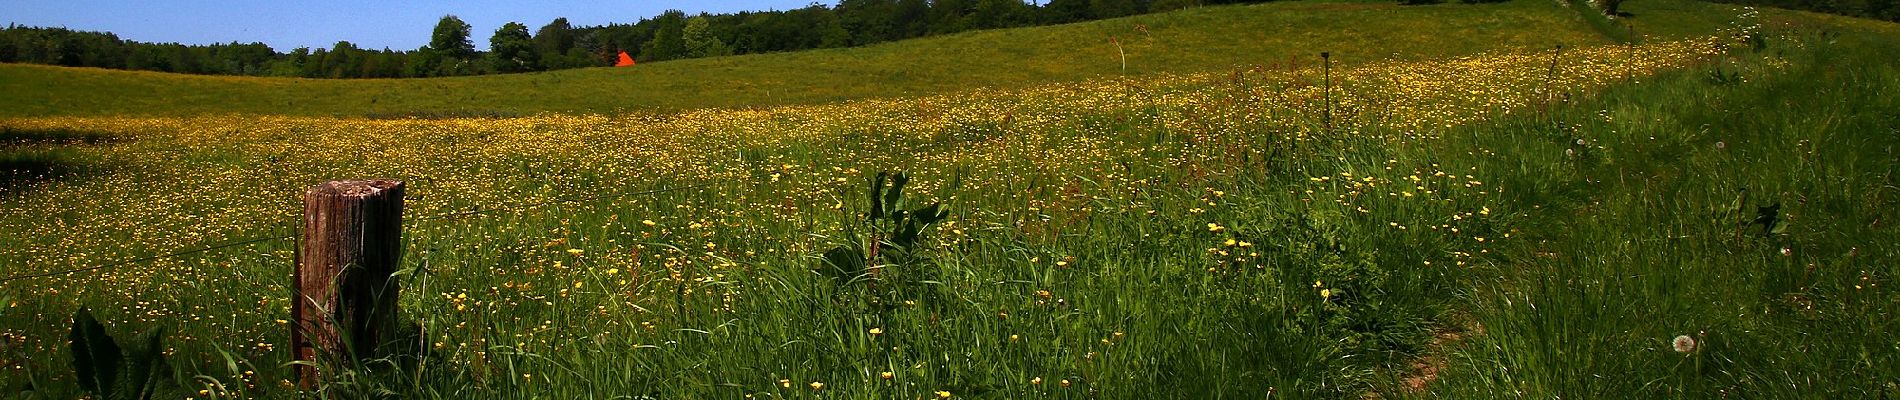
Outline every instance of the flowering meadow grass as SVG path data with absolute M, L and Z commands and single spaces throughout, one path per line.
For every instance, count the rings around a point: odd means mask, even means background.
M 335 397 L 503 398 L 869 398 L 1558 397 L 1872 397 L 1895 392 L 1893 242 L 1892 146 L 1893 100 L 1878 98 L 1900 83 L 1894 67 L 1869 60 L 1892 46 L 1892 29 L 1781 13 L 1731 16 L 1736 28 L 1683 40 L 1491 52 L 1439 59 L 1372 61 L 1334 67 L 1329 79 L 1316 64 L 1251 66 L 1218 73 L 1164 74 L 924 96 L 759 108 L 431 119 L 230 115 L 163 117 L 19 117 L 0 119 L 0 130 L 21 136 L 78 131 L 112 139 L 95 144 L 27 143 L 21 149 L 59 149 L 75 169 L 0 200 L 0 264 L 7 276 L 72 269 L 223 242 L 292 233 L 303 188 L 333 178 L 386 177 L 408 182 L 402 308 L 426 350 L 365 365 L 323 365 L 333 379 L 320 390 Z M 69 315 L 84 305 L 122 335 L 166 325 L 178 398 L 290 398 L 286 323 L 293 240 L 275 240 L 97 271 L 5 282 L 0 292 L 0 390 L 47 398 L 76 397 L 66 339 Z M 928 228 L 914 258 L 884 266 L 876 279 L 844 279 L 823 273 L 826 249 L 861 244 L 868 178 L 887 169 L 910 174 L 909 197 L 945 203 L 951 217 Z M 1792 228 L 1736 227 L 1760 203 L 1782 201 Z M 1697 344 L 1678 352 L 1672 342 L 1686 334 Z
M 1388 2 L 1285 1 L 1266 4 L 1195 7 L 1180 11 L 1044 27 L 969 32 L 860 47 L 657 62 L 632 68 L 592 68 L 534 73 L 415 80 L 385 79 L 342 80 L 223 77 L 0 64 L 0 115 L 164 116 L 231 113 L 314 116 L 502 115 L 526 116 L 544 112 L 615 114 L 630 111 L 674 111 L 704 108 L 738 108 L 829 103 L 867 98 L 919 97 L 983 87 L 1016 88 L 1113 76 L 1142 76 L 1226 71 L 1240 65 L 1298 62 L 1309 66 L 1314 53 L 1331 50 L 1343 64 L 1388 60 L 1413 60 L 1472 55 L 1486 51 L 1545 49 L 1564 42 L 1574 46 L 1609 43 L 1577 19 L 1577 13 L 1541 0 L 1404 7 Z M 1669 41 L 1708 33 L 1699 28 L 1707 13 L 1671 13 L 1652 33 Z

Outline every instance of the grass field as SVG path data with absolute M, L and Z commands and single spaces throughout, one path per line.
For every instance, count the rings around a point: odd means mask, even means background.
M 1342 63 L 1466 55 L 1488 50 L 1550 48 L 1561 43 L 1576 45 L 1607 43 L 1570 11 L 1530 1 L 1477 6 L 1449 5 L 1400 8 L 1389 3 L 1292 2 L 1244 7 L 1206 7 L 1171 13 L 1039 28 L 975 32 L 855 48 L 660 62 L 627 69 L 597 68 L 540 73 L 440 79 L 378 80 L 328 80 L 195 76 L 0 64 L 0 103 L 0 116 L 82 115 L 166 115 L 224 113 L 349 117 L 423 115 L 528 115 L 540 112 L 615 113 L 629 111 L 812 104 L 871 97 L 916 97 L 983 87 L 1003 88 L 1106 77 L 1227 71 L 1242 65 L 1311 64 L 1317 52 L 1332 51 Z
M 607 111 L 622 107 L 577 98 L 524 106 L 499 99 L 554 76 L 597 82 L 619 70 L 409 81 L 321 81 L 214 78 L 0 66 L 27 81 L 145 81 L 157 96 L 93 96 L 56 88 L 22 92 L 83 108 L 19 108 L 0 121 L 7 152 L 62 165 L 25 174 L 0 203 L 0 277 L 63 270 L 239 239 L 280 236 L 297 223 L 301 189 L 328 179 L 377 176 L 409 182 L 402 309 L 430 350 L 371 366 L 330 365 L 329 396 L 445 398 L 1369 398 L 1717 398 L 1878 398 L 1900 395 L 1900 345 L 1895 341 L 1897 189 L 1900 69 L 1883 57 L 1900 49 L 1900 29 L 1888 23 L 1672 1 L 1630 3 L 1638 43 L 1615 44 L 1556 1 L 1495 4 L 1410 7 L 1302 2 L 1218 8 L 1048 28 L 968 34 L 859 49 L 650 64 L 634 76 L 670 67 L 711 87 L 615 113 L 546 113 L 513 118 L 367 119 L 364 115 L 443 112 L 432 100 L 406 96 L 372 112 L 356 104 L 270 106 L 164 96 L 199 82 L 238 100 L 280 84 L 356 93 L 406 85 L 487 86 L 471 111 Z M 287 289 L 294 240 L 270 241 L 71 275 L 4 282 L 0 296 L 0 391 L 44 398 L 78 397 L 65 337 L 73 311 L 87 305 L 119 335 L 168 326 L 176 397 L 288 398 Z M 889 223 L 864 221 L 870 177 L 888 169 L 909 172 L 911 208 L 941 200 L 951 212 L 912 246 L 890 248 L 875 279 L 832 272 L 822 260 L 830 248 L 868 248 Z M 1119 63 L 1023 68 L 981 63 L 997 75 L 892 67 L 933 49 L 962 48 L 967 58 L 1032 61 L 1080 56 L 1073 45 L 1009 48 L 1126 28 L 1138 22 L 1157 38 L 1120 77 Z M 838 71 L 921 70 L 878 85 L 841 85 L 849 74 L 813 76 L 810 92 L 777 98 L 719 92 L 769 80 L 705 67 L 768 68 L 838 62 Z M 1314 64 L 1268 63 L 1283 47 L 1330 48 L 1341 59 L 1328 76 Z M 1286 27 L 1274 46 L 1213 38 L 1240 23 Z M 1394 41 L 1371 27 L 1423 25 L 1465 27 Z M 1358 33 L 1304 34 L 1351 21 Z M 1478 27 L 1524 19 L 1543 24 Z

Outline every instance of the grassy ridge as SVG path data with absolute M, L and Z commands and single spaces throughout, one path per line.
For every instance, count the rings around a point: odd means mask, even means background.
M 1900 351 L 1891 340 L 1900 330 L 1900 292 L 1891 287 L 1900 276 L 1900 232 L 1890 223 L 1900 216 L 1894 173 L 1900 170 L 1900 104 L 1885 94 L 1900 90 L 1900 68 L 1884 60 L 1900 47 L 1891 24 L 1818 24 L 1827 17 L 1778 13 L 1766 25 L 1796 28 L 1791 41 L 1772 41 L 1758 52 L 1744 50 L 1710 68 L 1665 76 L 1650 84 L 1624 88 L 1552 114 L 1473 129 L 1446 143 L 1449 149 L 1484 148 L 1505 156 L 1473 159 L 1492 169 L 1514 172 L 1499 178 L 1514 191 L 1508 203 L 1534 237 L 1513 247 L 1498 280 L 1483 280 L 1471 291 L 1473 336 L 1447 355 L 1452 366 L 1431 394 L 1453 398 L 1541 397 L 1780 398 L 1889 398 L 1900 394 Z M 1778 229 L 1759 222 L 1763 207 L 1777 207 Z M 1691 340 L 1678 348 L 1678 335 Z
M 629 69 L 600 68 L 497 76 L 393 80 L 324 80 L 198 76 L 0 64 L 0 92 L 11 93 L 0 101 L 0 115 L 178 115 L 229 113 L 341 116 L 426 114 L 530 114 L 543 111 L 609 113 L 622 110 L 674 109 L 805 104 L 874 97 L 913 96 L 955 92 L 977 87 L 1014 87 L 1122 74 L 1122 60 L 1112 37 L 1127 54 L 1127 75 L 1228 71 L 1238 66 L 1298 63 L 1312 66 L 1319 51 L 1332 51 L 1340 63 L 1387 59 L 1412 59 L 1473 54 L 1487 50 L 1548 48 L 1560 43 L 1578 45 L 1604 42 L 1572 12 L 1535 0 L 1499 4 L 1401 7 L 1385 3 L 1288 2 L 1248 6 L 1204 7 L 1175 12 L 1059 26 L 976 32 L 852 48 L 652 63 Z
M 1648 43 L 1341 66 L 1334 93 L 1321 95 L 1315 70 L 1252 69 L 1230 74 L 1163 76 L 768 109 L 426 120 L 222 115 L 179 118 L 10 118 L 0 125 L 17 132 L 106 132 L 127 142 L 70 150 L 92 163 L 119 167 L 99 176 L 48 182 L 0 204 L 0 233 L 23 244 L 0 249 L 0 262 L 37 272 L 256 234 L 295 218 L 297 189 L 337 176 L 392 176 L 409 180 L 415 216 L 705 182 L 688 190 L 502 212 L 481 219 L 413 221 L 406 229 L 404 308 L 432 348 L 402 375 L 361 367 L 337 374 L 327 394 L 353 398 L 384 390 L 416 398 L 573 398 L 594 395 L 719 398 L 1216 398 L 1220 397 L 1381 398 L 1875 397 L 1900 395 L 1900 349 L 1894 348 L 1896 171 L 1898 69 L 1880 58 L 1900 46 L 1894 25 L 1793 13 L 1739 17 L 1732 8 L 1659 0 L 1631 9 L 1660 35 L 1763 24 L 1769 41 Z M 282 294 L 291 243 L 275 241 L 68 278 L 15 282 L 0 288 L 0 345 L 0 389 L 34 389 L 28 396 L 74 398 L 59 319 L 86 304 L 120 329 L 172 326 L 182 392 L 231 397 L 287 397 Z M 929 228 L 921 259 L 892 260 L 874 285 L 814 268 L 828 248 L 865 244 L 864 179 L 883 168 L 912 171 L 912 197 L 949 203 L 951 222 Z M 1519 2 L 1493 8 L 1398 8 L 1346 4 L 1347 12 L 1558 8 L 1545 2 Z M 1744 225 L 1758 206 L 1779 202 L 1783 230 Z M 1677 353 L 1668 342 L 1678 334 L 1698 340 L 1698 349 Z
M 1515 231 L 1497 203 L 1505 188 L 1465 157 L 1417 157 L 1403 149 L 1437 142 L 1443 127 L 1476 124 L 1552 103 L 1552 91 L 1581 95 L 1666 70 L 1691 66 L 1713 55 L 1712 40 L 1573 48 L 1553 72 L 1550 52 L 1501 53 L 1447 60 L 1380 62 L 1338 68 L 1336 93 L 1324 95 L 1313 69 L 1127 79 L 830 105 L 615 116 L 543 115 L 502 119 L 386 120 L 225 115 L 183 118 L 37 118 L 0 120 L 16 129 L 105 131 L 136 139 L 92 151 L 120 173 L 46 184 L 0 207 L 0 221 L 27 245 L 0 250 L 0 259 L 34 272 L 265 234 L 295 217 L 299 188 L 338 176 L 388 176 L 412 182 L 407 240 L 405 310 L 419 322 L 431 348 L 415 374 L 379 374 L 360 368 L 324 389 L 337 394 L 385 389 L 423 398 L 572 397 L 598 393 L 693 397 L 874 398 L 933 396 L 1173 398 L 1235 396 L 1350 397 L 1365 393 L 1426 348 L 1456 304 L 1454 295 Z M 172 326 L 186 387 L 224 395 L 283 397 L 284 268 L 291 244 L 274 241 L 93 273 L 7 285 L 0 297 L 18 299 L 4 314 L 12 359 L 31 370 L 4 383 L 60 397 L 73 391 L 64 370 L 60 325 L 38 322 L 89 304 L 114 326 Z M 911 195 L 950 203 L 952 220 L 929 229 L 918 260 L 888 261 L 876 283 L 836 277 L 813 265 L 834 246 L 863 246 L 870 228 L 861 222 L 865 176 L 885 168 L 914 172 Z M 420 216 L 692 183 L 710 184 L 685 190 L 440 221 Z

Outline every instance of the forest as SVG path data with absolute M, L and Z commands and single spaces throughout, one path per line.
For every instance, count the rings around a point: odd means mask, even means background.
M 689 15 L 676 9 L 626 24 L 575 26 L 560 17 L 532 31 L 524 23 L 507 22 L 490 34 L 486 52 L 475 48 L 470 25 L 453 14 L 440 18 L 427 45 L 414 49 L 368 49 L 343 40 L 328 48 L 296 48 L 281 52 L 263 43 L 231 43 L 204 45 L 139 42 L 105 32 L 78 31 L 61 27 L 10 26 L 0 31 L 0 62 L 24 63 L 200 74 L 333 78 L 386 78 L 452 76 L 527 72 L 611 65 L 622 50 L 641 62 L 717 56 L 859 46 L 896 40 L 977 30 L 1059 24 L 1158 12 L 1203 5 L 1261 2 L 1236 0 L 1052 0 L 1033 4 L 1015 0 L 843 0 L 834 6 L 816 3 L 794 10 Z

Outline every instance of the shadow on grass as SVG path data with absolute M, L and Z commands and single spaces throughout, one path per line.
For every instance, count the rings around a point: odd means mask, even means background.
M 122 138 L 107 133 L 66 129 L 25 129 L 9 127 L 0 127 L 0 151 L 10 151 L 18 148 L 47 145 L 90 145 L 116 142 Z
M 75 178 L 95 169 L 79 158 L 78 150 L 82 147 L 117 142 L 120 137 L 104 133 L 62 129 L 39 130 L 35 129 L 0 128 L 0 198 L 11 197 L 40 183 L 57 180 Z

